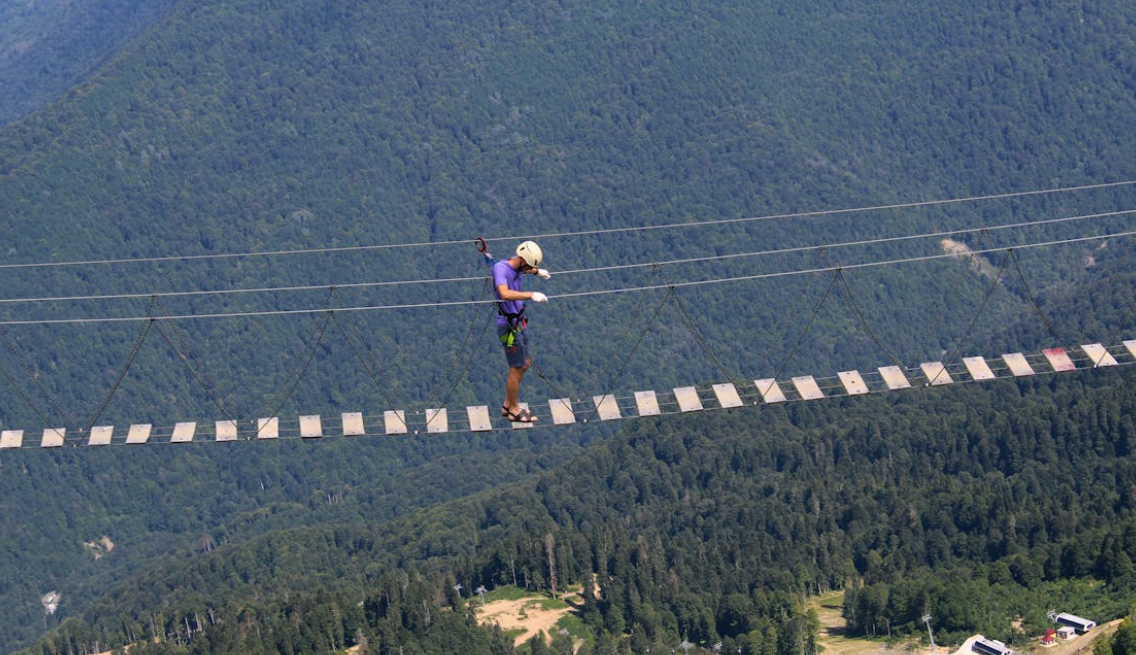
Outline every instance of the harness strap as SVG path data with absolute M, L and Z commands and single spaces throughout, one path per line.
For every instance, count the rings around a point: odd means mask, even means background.
M 499 315 L 504 316 L 511 331 L 516 331 L 518 326 L 523 330 L 528 322 L 523 316 L 526 307 L 522 306 L 521 311 L 514 313 L 504 311 L 503 302 L 499 300 L 496 302 Z

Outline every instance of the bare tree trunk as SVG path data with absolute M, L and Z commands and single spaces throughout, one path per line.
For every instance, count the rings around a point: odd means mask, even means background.
M 555 543 L 553 533 L 548 533 L 545 538 L 545 543 L 549 568 L 549 578 L 552 595 L 555 597 L 557 594 L 557 580 L 554 549 Z

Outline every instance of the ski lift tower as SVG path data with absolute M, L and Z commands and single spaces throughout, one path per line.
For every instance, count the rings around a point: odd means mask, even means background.
M 922 617 L 922 621 L 926 624 L 928 631 L 930 641 L 930 645 L 932 649 L 937 648 L 933 638 L 933 634 L 929 623 L 933 615 L 927 614 Z

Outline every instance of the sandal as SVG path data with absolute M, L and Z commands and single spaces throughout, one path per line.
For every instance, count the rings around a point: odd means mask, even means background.
M 528 409 L 521 408 L 518 412 L 507 412 L 506 416 L 511 422 L 529 424 L 537 422 L 537 417 L 534 417 Z
M 509 411 L 507 405 L 502 405 L 501 410 L 501 416 L 504 417 L 508 417 L 509 415 Z

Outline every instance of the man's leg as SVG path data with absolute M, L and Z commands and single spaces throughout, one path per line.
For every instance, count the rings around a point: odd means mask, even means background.
M 521 381 L 532 360 L 526 360 L 524 366 L 520 367 L 510 367 L 507 375 L 505 387 L 505 405 L 509 411 L 514 412 L 519 411 L 519 390 Z

